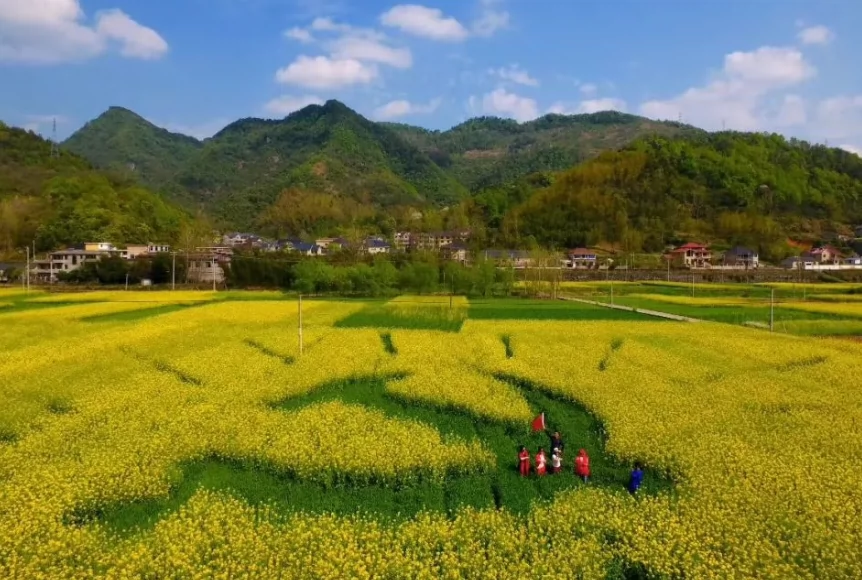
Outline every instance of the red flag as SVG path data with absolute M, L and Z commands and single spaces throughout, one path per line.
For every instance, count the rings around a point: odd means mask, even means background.
M 532 431 L 536 432 L 545 430 L 545 418 L 544 413 L 542 413 L 534 419 L 532 423 Z

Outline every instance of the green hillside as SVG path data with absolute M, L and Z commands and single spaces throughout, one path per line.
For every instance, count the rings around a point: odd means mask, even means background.
M 153 127 L 126 122 L 120 135 L 124 144 L 139 144 L 138 152 L 113 151 L 101 145 L 110 126 L 100 120 L 117 116 L 112 110 L 74 134 L 65 145 L 82 152 L 98 166 L 112 167 L 130 160 L 146 159 L 162 167 L 164 173 L 140 170 L 141 180 L 183 201 L 184 194 L 201 204 L 224 224 L 236 227 L 251 227 L 284 189 L 297 187 L 386 206 L 402 204 L 427 204 L 444 205 L 458 201 L 467 195 L 466 189 L 419 150 L 387 127 L 369 121 L 337 101 L 329 101 L 323 105 L 309 106 L 281 120 L 243 119 L 228 126 L 202 144 L 177 151 L 183 142 L 165 137 L 159 142 L 149 138 Z
M 203 146 L 197 139 L 165 130 L 156 126 L 133 112 L 121 107 L 111 107 L 104 113 L 84 126 L 63 143 L 64 148 L 87 159 L 98 168 L 128 172 L 138 177 L 141 182 L 150 186 L 170 190 L 175 196 L 182 197 L 182 191 L 174 187 L 176 174 L 196 153 Z
M 536 243 L 557 247 L 605 243 L 625 251 L 661 251 L 666 244 L 686 239 L 758 246 L 764 256 L 775 258 L 792 252 L 787 239 L 814 241 L 862 222 L 862 161 L 851 153 L 772 135 L 706 132 L 693 127 L 610 111 L 586 115 L 548 115 L 527 123 L 488 117 L 475 118 L 446 131 L 432 131 L 407 125 L 371 122 L 337 101 L 306 107 L 280 120 L 242 119 L 202 143 L 159 130 L 127 110 L 113 109 L 72 136 L 68 144 L 99 143 L 87 157 L 100 166 L 115 167 L 134 159 L 140 179 L 172 199 L 199 204 L 224 227 L 250 229 L 272 235 L 362 235 L 361 231 L 390 233 L 395 227 L 472 228 L 480 244 L 522 246 Z M 103 144 L 119 140 L 125 145 L 114 149 Z M 143 170 L 143 159 L 159 170 Z
M 182 211 L 123 175 L 94 170 L 87 161 L 67 151 L 61 151 L 59 157 L 51 158 L 51 144 L 35 134 L 0 123 L 0 254 L 12 254 L 19 248 L 30 245 L 35 241 L 39 251 L 96 240 L 109 240 L 120 243 L 127 242 L 167 241 L 174 239 L 185 216 Z
M 473 191 L 508 183 L 530 173 L 562 170 L 594 157 L 603 151 L 621 148 L 637 138 L 649 135 L 670 136 L 702 132 L 692 127 L 669 122 L 658 122 L 632 115 L 611 111 L 590 114 L 572 115 L 550 114 L 526 123 L 493 117 L 483 117 L 471 119 L 446 131 L 431 131 L 403 124 L 387 124 L 394 130 L 413 143 Z
M 849 224 L 862 223 L 862 158 L 847 152 L 772 135 L 724 132 L 671 139 L 653 137 L 640 140 L 621 150 L 606 153 L 557 177 L 553 183 L 507 213 L 501 228 L 504 236 L 510 239 L 532 237 L 540 243 L 558 247 L 612 243 L 624 251 L 660 251 L 666 243 L 687 239 L 758 247 L 768 260 L 788 255 L 787 238 L 817 240 L 828 233 L 850 233 Z

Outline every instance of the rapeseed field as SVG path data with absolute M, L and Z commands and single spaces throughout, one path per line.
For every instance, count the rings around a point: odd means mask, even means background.
M 641 317 L 609 318 L 607 310 L 576 305 L 579 315 L 529 320 L 521 308 L 509 318 L 504 307 L 487 308 L 483 319 L 472 320 L 468 302 L 426 299 L 384 303 L 303 301 L 303 343 L 300 351 L 297 302 L 284 298 L 237 301 L 189 296 L 195 307 L 156 310 L 143 317 L 123 317 L 154 305 L 139 301 L 62 304 L 0 312 L 0 578 L 625 578 L 862 578 L 862 495 L 857 477 L 862 455 L 862 390 L 859 386 L 862 345 L 833 339 L 817 340 L 716 323 L 678 323 Z M 531 419 L 541 411 L 564 430 L 568 462 L 562 475 L 523 480 L 515 473 L 516 444 L 542 445 L 547 439 L 528 430 Z M 585 485 L 571 476 L 571 455 L 586 446 L 595 462 L 595 481 Z M 625 476 L 635 460 L 647 465 L 646 488 L 635 497 L 625 490 Z M 402 322 L 425 303 L 432 312 L 418 315 L 430 329 Z

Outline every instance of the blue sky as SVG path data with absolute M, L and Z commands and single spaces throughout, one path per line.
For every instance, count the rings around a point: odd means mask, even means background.
M 499 115 L 524 121 L 549 112 L 572 113 L 616 109 L 660 119 L 679 119 L 709 129 L 774 131 L 862 151 L 862 71 L 853 57 L 862 54 L 862 3 L 849 0 L 655 0 L 414 0 L 417 4 L 367 0 L 0 0 L 0 119 L 49 134 L 51 121 L 56 116 L 61 139 L 113 104 L 130 108 L 160 126 L 201 137 L 209 136 L 233 120 L 248 116 L 281 117 L 308 103 L 337 98 L 366 116 L 444 129 L 475 115 Z

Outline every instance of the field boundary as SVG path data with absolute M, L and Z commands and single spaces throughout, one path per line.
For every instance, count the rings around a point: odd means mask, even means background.
M 626 306 L 600 302 L 560 295 L 557 299 L 565 301 L 571 301 L 596 306 L 642 314 L 676 321 L 687 322 L 702 322 L 701 319 L 694 318 L 658 311 L 646 309 L 642 309 Z

